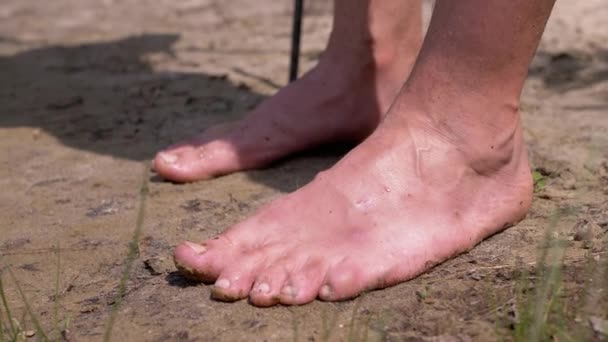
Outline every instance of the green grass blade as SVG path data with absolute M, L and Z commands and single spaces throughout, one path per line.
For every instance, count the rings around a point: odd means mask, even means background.
M 561 287 L 561 277 L 565 252 L 565 248 L 559 239 L 554 237 L 558 221 L 562 216 L 562 212 L 557 212 L 552 219 L 545 240 L 549 244 L 542 258 L 542 262 L 537 266 L 542 267 L 540 290 L 536 293 L 535 307 L 532 318 L 531 325 L 526 338 L 527 341 L 541 341 L 546 335 L 549 315 L 557 297 L 558 292 Z M 544 269 L 546 261 L 550 263 L 548 271 Z
M 110 341 L 113 328 L 121 302 L 126 293 L 126 288 L 129 277 L 135 261 L 139 254 L 139 250 L 138 246 L 143 227 L 145 216 L 146 201 L 149 193 L 149 186 L 148 182 L 149 178 L 149 171 L 150 167 L 148 163 L 145 163 L 144 167 L 143 178 L 139 193 L 139 208 L 134 232 L 130 243 L 129 244 L 128 253 L 125 262 L 125 267 L 120 280 L 118 291 L 107 325 L 103 340 L 105 342 Z
M 32 310 L 28 300 L 23 291 L 16 278 L 10 269 L 8 271 L 21 297 L 26 308 L 27 313 L 30 317 L 35 328 L 40 337 L 44 341 L 49 341 L 49 339 L 41 325 L 37 317 Z
M 559 341 L 574 342 L 578 341 L 582 341 L 582 340 L 574 338 L 563 329 L 559 327 L 555 327 L 556 332 L 555 336 L 559 338 Z
M 0 275 L 0 297 L 2 301 L 3 306 L 6 313 L 8 324 L 10 328 L 10 331 L 12 336 L 16 336 L 17 332 L 17 330 L 15 326 L 13 321 L 11 312 L 5 295 L 3 283 L 1 273 Z
M 1 309 L 0 311 L 0 342 L 4 342 L 5 340 L 5 333 L 4 335 L 5 325 L 3 319 L 3 314 Z

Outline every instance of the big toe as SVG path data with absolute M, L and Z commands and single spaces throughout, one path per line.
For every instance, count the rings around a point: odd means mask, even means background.
M 155 157 L 153 163 L 154 168 L 157 173 L 166 179 L 177 182 L 190 182 L 208 179 L 238 170 L 240 165 L 238 155 L 230 143 L 217 141 L 201 146 L 181 146 L 174 148 L 170 148 L 160 152 Z
M 207 243 L 202 244 L 198 244 L 190 242 L 183 242 L 175 248 L 174 255 L 174 262 L 178 270 L 185 276 L 193 280 L 208 283 L 215 282 L 218 277 L 225 267 L 227 261 L 233 254 L 231 250 L 211 245 Z
M 164 151 L 158 153 L 154 159 L 153 164 L 154 169 L 159 175 L 168 180 L 182 183 L 189 182 L 204 178 L 205 175 L 200 173 L 198 169 L 196 160 L 186 154 L 175 151 Z

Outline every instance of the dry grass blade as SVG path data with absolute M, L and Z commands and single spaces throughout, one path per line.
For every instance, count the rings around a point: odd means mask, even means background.
M 337 314 L 331 315 L 331 319 L 327 309 L 329 304 L 324 306 L 321 314 L 322 324 L 322 332 L 321 341 L 329 341 L 333 331 L 335 329 L 337 321 Z
M 357 314 L 361 306 L 362 302 L 362 296 L 357 298 L 353 307 L 353 310 L 349 326 L 347 341 L 352 342 L 360 341 L 359 340 L 360 336 L 358 334 L 359 327 L 357 325 Z
M 56 277 L 55 287 L 54 300 L 54 324 L 55 332 L 57 335 L 57 339 L 61 334 L 61 330 L 59 327 L 59 300 L 60 292 L 59 294 L 60 282 L 61 265 L 60 248 L 59 244 L 56 249 L 57 258 Z
M 297 315 L 295 311 L 290 308 L 289 312 L 290 311 L 292 319 L 292 323 L 293 339 L 294 342 L 298 342 L 299 340 L 299 325 Z

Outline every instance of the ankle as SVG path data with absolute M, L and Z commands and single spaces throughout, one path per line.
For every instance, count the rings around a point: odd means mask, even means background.
M 464 159 L 476 173 L 486 175 L 504 171 L 505 168 L 519 168 L 522 161 L 528 162 L 523 138 L 520 114 L 518 104 L 508 100 L 497 101 L 488 99 L 471 92 L 448 93 L 436 88 L 432 96 L 405 88 L 398 101 L 398 107 L 406 110 L 396 110 L 408 115 L 404 119 L 408 126 L 421 129 L 460 151 Z

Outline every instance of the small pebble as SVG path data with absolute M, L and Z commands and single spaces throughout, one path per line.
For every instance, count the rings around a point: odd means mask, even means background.
M 595 223 L 586 219 L 583 219 L 576 224 L 573 228 L 573 236 L 575 241 L 589 241 L 600 235 L 602 233 L 602 229 Z
M 471 275 L 470 273 L 470 278 L 476 281 L 479 281 L 483 279 L 484 277 L 483 275 L 476 273 L 472 273 Z
M 34 129 L 32 133 L 32 137 L 34 140 L 38 140 L 39 139 L 41 134 L 41 130 L 39 129 Z
M 603 336 L 608 336 L 608 320 L 603 319 L 599 317 L 590 317 L 589 321 L 593 330 L 598 334 L 605 335 Z

